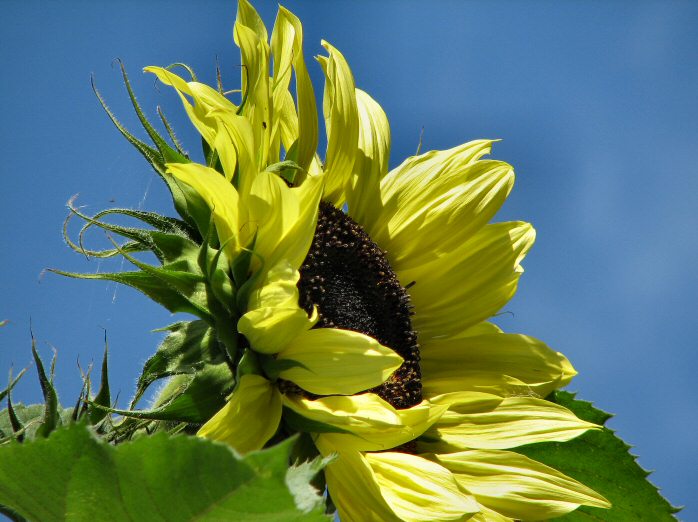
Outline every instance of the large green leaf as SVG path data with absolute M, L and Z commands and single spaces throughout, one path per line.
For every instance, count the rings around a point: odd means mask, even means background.
M 674 513 L 679 511 L 660 495 L 656 487 L 647 480 L 649 473 L 640 467 L 635 458 L 629 451 L 630 446 L 617 437 L 613 431 L 605 427 L 601 430 L 590 431 L 570 442 L 535 444 L 521 448 L 517 451 L 557 469 L 576 479 L 604 495 L 614 506 L 608 510 L 583 507 L 559 519 L 571 522 L 606 521 L 622 522 L 643 520 L 655 522 L 675 521 Z M 570 409 L 581 419 L 603 425 L 612 415 L 595 408 L 588 402 L 576 400 L 574 394 L 559 391 L 552 396 L 553 401 Z
M 327 521 L 319 494 L 299 485 L 299 480 L 310 480 L 307 470 L 287 466 L 293 440 L 288 441 L 267 450 L 240 457 L 226 446 L 195 437 L 171 436 L 161 433 L 116 446 L 109 445 L 96 438 L 82 422 L 56 430 L 50 437 L 22 444 L 14 443 L 0 447 L 0 503 L 30 520 L 45 522 L 64 521 L 212 521 L 233 520 L 256 521 Z

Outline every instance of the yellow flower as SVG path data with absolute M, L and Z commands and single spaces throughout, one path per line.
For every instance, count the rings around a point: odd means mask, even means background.
M 317 154 L 318 127 L 314 93 L 302 52 L 302 26 L 295 16 L 281 7 L 270 40 L 265 26 L 247 0 L 240 0 L 234 36 L 242 57 L 242 98 L 238 106 L 214 89 L 157 67 L 145 68 L 177 91 L 191 120 L 207 144 L 207 163 L 168 163 L 167 172 L 185 191 L 193 189 L 207 205 L 231 273 L 243 271 L 243 284 L 236 288 L 237 332 L 241 341 L 236 386 L 226 406 L 201 427 L 198 435 L 225 442 L 242 453 L 262 448 L 275 437 L 297 432 L 309 433 L 321 455 L 338 455 L 325 469 L 328 490 L 343 522 L 381 520 L 542 520 L 569 512 L 580 505 L 609 507 L 607 500 L 585 486 L 544 465 L 507 450 L 535 442 L 566 441 L 596 427 L 541 397 L 568 383 L 576 373 L 566 358 L 532 337 L 505 333 L 487 320 L 513 296 L 522 270 L 520 263 L 534 241 L 533 227 L 523 222 L 488 224 L 508 195 L 515 179 L 511 165 L 483 157 L 491 152 L 492 140 L 482 140 L 409 158 L 389 172 L 390 129 L 385 113 L 369 95 L 358 89 L 342 53 L 326 42 L 321 43 L 329 55 L 317 58 L 325 74 L 323 109 L 328 142 L 323 163 Z M 295 99 L 288 87 L 295 75 Z

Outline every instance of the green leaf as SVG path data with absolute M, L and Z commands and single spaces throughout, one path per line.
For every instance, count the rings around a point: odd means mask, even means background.
M 328 521 L 318 503 L 302 499 L 300 506 L 287 484 L 289 475 L 288 462 L 293 439 L 266 450 L 239 457 L 227 446 L 196 437 L 172 436 L 160 433 L 116 446 L 109 445 L 95 438 L 84 424 L 74 424 L 69 427 L 57 430 L 48 438 L 21 444 L 15 443 L 0 447 L 0 503 L 28 519 L 45 522 L 74 521 L 155 521 L 159 522 L 241 520 L 248 522 L 305 521 Z M 295 492 L 299 487 L 296 480 L 303 480 L 297 474 L 292 478 Z
M 312 460 L 302 462 L 294 465 L 289 468 L 286 478 L 286 483 L 290 491 L 293 495 L 297 506 L 305 510 L 310 511 L 322 508 L 323 504 L 323 499 L 318 496 L 318 491 L 312 484 L 313 480 L 324 467 L 335 459 L 335 455 L 327 457 L 317 457 Z
M 630 446 L 617 437 L 611 429 L 604 428 L 600 430 L 593 430 L 567 443 L 541 443 L 518 448 L 518 452 L 552 467 L 576 479 L 605 496 L 614 506 L 610 509 L 583 507 L 559 519 L 571 522 L 599 520 L 620 522 L 640 520 L 650 520 L 654 522 L 675 521 L 674 513 L 679 511 L 660 495 L 656 487 L 647 480 L 649 473 L 640 467 L 633 455 L 629 453 Z M 575 394 L 559 391 L 552 396 L 553 401 L 571 410 L 581 419 L 603 425 L 612 415 L 595 408 L 588 402 L 575 400 Z
M 136 393 L 131 405 L 133 407 L 140 398 L 150 384 L 159 379 L 177 374 L 192 373 L 201 368 L 206 364 L 215 364 L 225 361 L 214 331 L 206 322 L 199 320 L 198 321 L 180 322 L 170 325 L 162 330 L 170 332 L 161 343 L 156 352 L 145 364 L 137 385 Z

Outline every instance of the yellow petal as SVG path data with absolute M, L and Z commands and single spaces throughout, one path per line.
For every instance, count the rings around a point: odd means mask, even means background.
M 347 196 L 348 214 L 360 224 L 372 222 L 380 218 L 381 205 L 380 192 L 380 180 L 387 174 L 390 148 L 390 129 L 387 117 L 378 103 L 362 90 L 356 88 L 356 98 L 359 121 L 359 146 L 354 166 L 354 172 L 347 190 Z
M 452 471 L 460 485 L 473 494 L 479 503 L 505 516 L 517 519 L 532 520 L 544 520 L 565 514 L 582 505 L 606 508 L 610 507 L 610 503 L 599 494 L 573 479 L 551 468 L 517 453 L 492 450 L 469 450 L 456 453 L 435 455 L 435 461 Z
M 272 48 L 274 55 L 274 111 L 283 106 L 283 113 L 278 115 L 281 125 L 286 127 L 286 137 L 283 141 L 287 151 L 297 139 L 296 149 L 296 161 L 303 169 L 308 170 L 317 148 L 318 136 L 317 112 L 314 91 L 304 60 L 302 44 L 303 40 L 303 28 L 298 18 L 285 8 L 280 6 L 272 37 Z M 297 106 L 297 120 L 289 109 L 288 85 L 290 78 L 289 63 L 293 64 L 296 80 Z
M 229 260 L 234 260 L 240 251 L 239 234 L 239 212 L 242 212 L 237 191 L 223 176 L 213 169 L 195 163 L 177 164 L 167 164 L 167 172 L 193 188 L 204 200 L 212 211 L 220 243 L 225 245 L 224 249 Z
M 457 391 L 490 391 L 499 395 L 523 395 L 534 393 L 542 397 L 567 383 L 575 373 L 568 360 L 561 354 L 552 350 L 542 342 L 532 337 L 516 334 L 488 334 L 457 339 L 427 339 L 420 346 L 423 393 L 426 398 Z
M 248 301 L 248 310 L 238 321 L 238 331 L 247 338 L 253 350 L 261 353 L 272 354 L 279 352 L 301 333 L 311 328 L 317 320 L 316 314 L 310 319 L 307 314 L 298 304 L 298 290 L 297 283 L 300 276 L 287 260 L 283 260 L 270 269 L 263 284 L 259 289 L 252 292 Z
M 256 235 L 254 251 L 261 257 L 265 267 L 272 267 L 283 259 L 288 261 L 294 269 L 298 269 L 306 256 L 314 235 L 319 203 L 322 192 L 322 177 L 314 176 L 308 177 L 300 187 L 289 188 L 278 175 L 268 172 L 259 172 L 251 187 L 248 204 L 249 221 L 244 225 L 249 234 Z M 253 266 L 259 267 L 259 259 L 253 259 Z
M 400 522 L 400 518 L 390 508 L 383 497 L 381 489 L 369 464 L 359 451 L 342 451 L 324 470 L 327 486 L 333 502 L 337 508 L 339 516 L 342 522 Z M 328 448 L 326 452 L 319 446 L 320 451 L 325 455 L 332 454 L 334 450 Z
M 298 269 L 307 255 L 314 236 L 320 200 L 323 193 L 324 176 L 308 176 L 300 187 L 295 187 L 290 189 L 295 195 L 298 201 L 298 213 L 292 226 L 286 231 L 277 248 L 277 252 L 290 262 L 293 267 Z
M 516 222 L 487 225 L 474 235 L 471 239 L 437 260 L 414 269 L 397 272 L 402 282 L 416 281 L 409 291 L 415 311 L 414 325 L 422 340 L 432 337 L 453 336 L 495 314 L 515 293 L 522 270 L 520 263 L 535 241 L 535 232 L 529 223 Z
M 477 503 L 473 497 L 461 491 L 453 476 L 446 468 L 418 456 L 399 452 L 380 452 L 363 455 L 371 467 L 382 494 L 388 504 L 401 520 L 408 522 L 466 520 L 474 513 L 479 511 Z
M 204 84 L 196 82 L 187 82 L 177 75 L 161 67 L 149 66 L 143 71 L 155 74 L 161 82 L 175 88 L 191 121 L 210 147 L 214 147 L 217 128 L 217 124 L 214 118 L 209 115 L 210 111 L 215 110 L 234 116 L 237 109 L 235 105 L 214 89 Z M 193 97 L 194 105 L 189 102 L 185 95 Z
M 276 387 L 263 377 L 256 375 L 246 375 L 241 378 L 237 387 L 224 407 L 202 426 L 197 435 L 206 438 L 226 443 L 240 453 L 244 454 L 250 451 L 261 449 L 271 438 L 277 430 L 281 417 L 282 408 L 281 397 Z
M 456 521 L 468 519 L 478 508 L 474 498 L 462 491 L 449 471 L 443 467 L 418 456 L 395 452 L 365 453 L 344 450 L 337 452 L 337 458 L 324 469 L 329 492 L 343 522 L 386 521 L 421 522 L 434 521 Z M 318 449 L 325 455 L 336 451 L 321 444 Z
M 359 127 L 354 79 L 350 69 L 342 54 L 327 42 L 323 41 L 322 44 L 329 53 L 329 57 L 317 57 L 325 73 L 326 79 L 323 104 L 327 136 L 327 149 L 325 161 L 326 182 L 325 199 L 340 207 L 344 200 L 344 191 L 351 178 L 358 146 Z
M 272 121 L 271 116 L 272 99 L 269 83 L 269 58 L 270 52 L 267 31 L 260 17 L 247 0 L 239 0 L 238 5 L 238 11 L 234 29 L 234 39 L 240 50 L 243 67 L 241 67 L 241 80 L 244 102 L 242 113 L 251 123 L 254 134 L 254 141 L 259 149 L 254 151 L 257 161 L 258 170 L 263 170 L 267 165 L 270 143 Z
M 538 442 L 564 442 L 576 437 L 590 429 L 599 428 L 595 424 L 584 421 L 578 418 L 569 410 L 559 405 L 540 399 L 529 397 L 511 397 L 503 398 L 488 394 L 475 392 L 456 392 L 431 398 L 431 402 L 438 404 L 448 404 L 449 408 L 423 436 L 428 442 L 420 445 L 420 451 L 439 453 L 453 452 L 464 449 L 505 449 Z
M 251 185 L 257 175 L 257 166 L 253 155 L 255 149 L 253 132 L 249 120 L 244 117 L 212 110 L 210 114 L 217 124 L 213 147 L 218 154 L 227 180 L 231 182 L 237 170 L 237 185 L 239 193 L 245 198 L 249 192 Z
M 480 512 L 476 514 L 468 520 L 471 522 L 515 522 L 515 519 L 510 518 L 502 515 L 482 505 L 479 505 Z
M 310 393 L 321 395 L 330 395 L 334 394 L 347 395 L 357 393 L 382 384 L 402 364 L 403 359 L 391 349 L 381 345 L 377 340 L 363 334 L 347 330 L 328 328 L 321 328 L 303 332 L 290 342 L 277 356 L 278 361 L 296 361 L 300 366 L 294 366 L 280 372 L 280 377 L 293 382 Z
M 467 144 L 447 151 L 433 152 L 408 160 L 383 178 L 381 185 L 382 208 L 380 215 L 369 228 L 369 233 L 373 239 L 387 250 L 394 269 L 398 272 L 423 265 L 466 241 L 494 215 L 506 198 L 513 185 L 514 175 L 511 166 L 503 162 L 488 160 L 474 161 L 478 156 L 489 150 L 489 142 L 484 141 L 473 145 Z
M 410 408 L 398 410 L 372 392 L 354 396 L 332 396 L 311 400 L 296 396 L 288 395 L 284 396 L 284 405 L 307 419 L 332 426 L 345 433 L 323 433 L 318 436 L 324 443 L 338 449 L 350 449 L 360 451 L 376 451 L 390 449 L 415 439 L 431 426 L 446 409 L 448 405 L 432 405 L 425 401 Z

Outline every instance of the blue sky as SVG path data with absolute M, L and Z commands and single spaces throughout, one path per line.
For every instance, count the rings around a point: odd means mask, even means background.
M 515 165 L 518 183 L 497 220 L 525 220 L 534 223 L 539 235 L 517 295 L 497 321 L 508 331 L 532 334 L 568 355 L 580 373 L 569 388 L 617 416 L 609 422 L 629 444 L 671 502 L 688 506 L 680 518 L 698 518 L 694 504 L 697 460 L 698 396 L 695 385 L 698 240 L 698 170 L 694 156 L 698 146 L 698 4 L 687 2 L 433 2 L 427 11 L 425 2 L 289 2 L 285 4 L 304 21 L 306 58 L 321 52 L 320 39 L 325 38 L 346 54 L 358 84 L 382 104 L 392 124 L 392 167 L 415 152 L 423 128 L 423 150 L 448 148 L 475 138 L 501 138 L 492 155 Z M 0 333 L 0 369 L 25 367 L 30 361 L 29 318 L 42 355 L 58 350 L 57 387 L 65 404 L 73 403 L 79 391 L 78 355 L 83 366 L 101 358 L 105 328 L 111 348 L 112 383 L 125 404 L 142 364 L 160 339 L 149 331 L 175 320 L 135 291 L 100 282 L 82 282 L 39 273 L 47 267 L 90 272 L 129 268 L 119 263 L 88 261 L 69 250 L 60 238 L 66 200 L 80 192 L 78 202 L 91 212 L 114 205 L 172 213 L 166 193 L 153 173 L 110 124 L 90 90 L 90 73 L 112 108 L 132 130 L 137 128 L 113 60 L 123 58 L 143 105 L 151 116 L 161 104 L 192 152 L 199 143 L 172 93 L 139 72 L 143 66 L 187 62 L 204 81 L 212 82 L 218 56 L 227 88 L 237 87 L 239 59 L 232 41 L 234 2 L 183 3 L 179 2 L 62 3 L 4 2 L 0 28 L 0 141 L 2 148 L 0 207 L 3 243 L 0 261 L 0 318 L 11 321 Z M 28 402 L 40 399 L 33 374 L 17 387 L 14 400 Z M 270 29 L 277 6 L 272 2 L 256 2 Z M 310 63 L 320 93 L 319 65 Z

